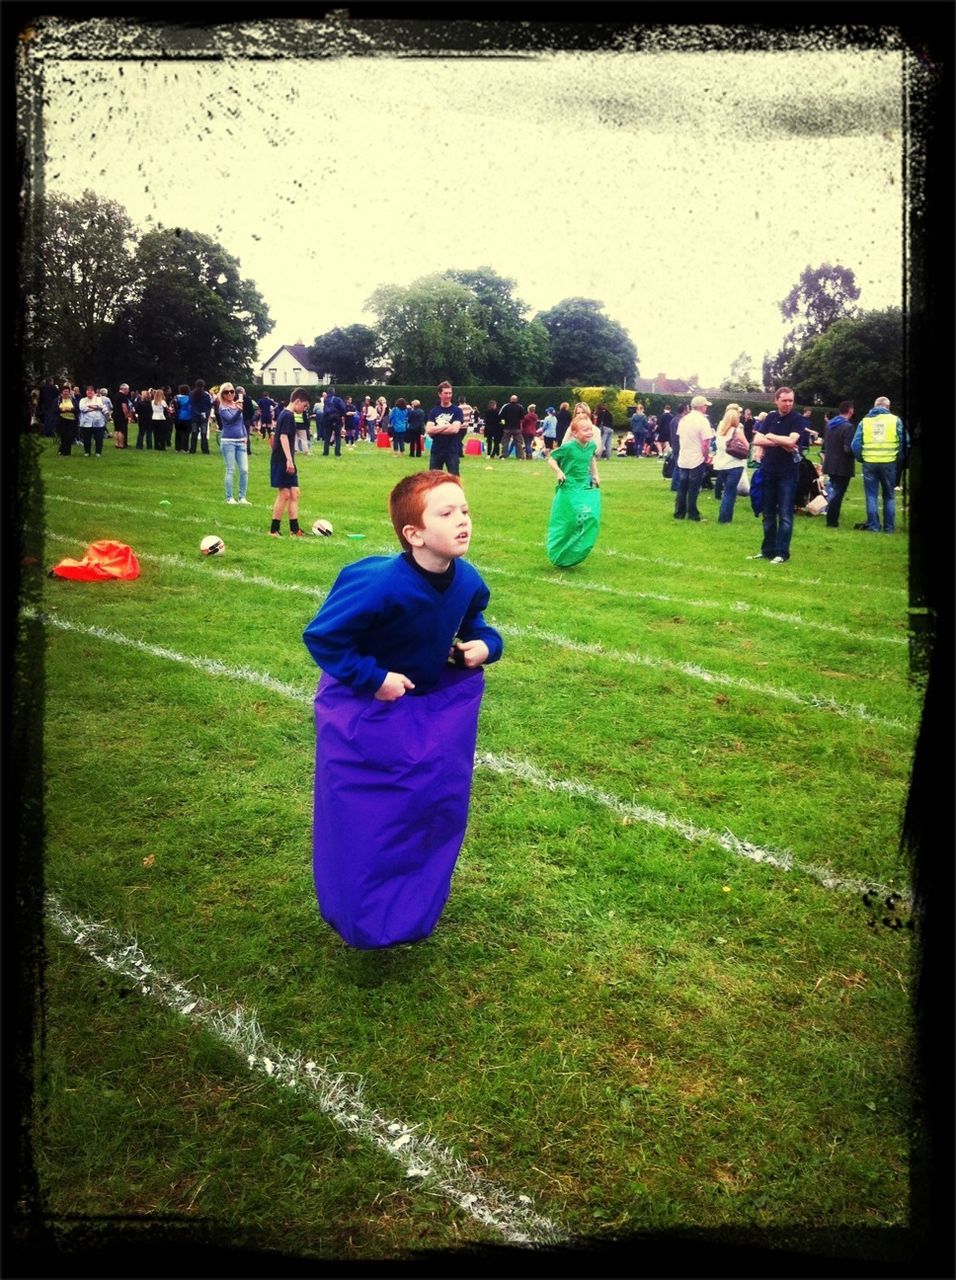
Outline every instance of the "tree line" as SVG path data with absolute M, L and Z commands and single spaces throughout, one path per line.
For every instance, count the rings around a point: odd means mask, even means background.
M 250 381 L 258 375 L 258 344 L 274 328 L 267 305 L 253 282 L 242 277 L 239 261 L 211 237 L 183 228 L 158 227 L 138 235 L 124 207 L 87 189 L 77 198 L 51 194 L 32 203 L 22 236 L 23 344 L 28 382 L 35 386 L 48 374 L 115 385 L 124 380 L 142 387 L 192 381 L 218 368 Z M 472 270 L 450 269 L 425 275 L 407 285 L 381 284 L 365 302 L 374 323 L 338 327 L 316 336 L 309 348 L 313 368 L 348 383 L 431 384 L 451 374 L 459 385 L 525 385 L 632 386 L 639 372 L 637 348 L 627 332 L 597 300 L 571 296 L 531 316 L 514 283 L 487 266 Z M 903 383 L 903 322 L 900 308 L 863 312 L 852 269 L 827 263 L 806 269 L 779 307 L 789 328 L 777 354 L 766 353 L 758 382 L 750 355 L 741 351 L 720 389 L 733 395 L 772 390 L 783 383 L 793 386 L 800 403 L 832 405 L 847 397 L 862 405 L 881 393 L 900 403 Z

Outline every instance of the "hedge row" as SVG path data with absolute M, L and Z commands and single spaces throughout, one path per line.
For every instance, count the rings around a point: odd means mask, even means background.
M 610 387 L 510 386 L 463 385 L 454 387 L 454 400 L 463 396 L 481 412 L 494 399 L 500 406 L 514 393 L 523 405 L 535 404 L 540 418 L 549 406 L 557 407 L 566 400 L 572 406 L 579 401 L 587 402 L 593 410 L 603 402 L 611 410 L 616 430 L 627 430 L 636 402 L 642 404 L 646 414 L 659 417 L 668 403 L 674 412 L 691 398 L 689 394 L 675 395 L 644 393 Z M 343 399 L 349 394 L 358 405 L 369 395 L 373 401 L 382 395 L 391 406 L 401 396 L 409 403 L 417 398 L 427 411 L 437 402 L 437 392 L 434 384 L 398 386 L 338 383 L 335 390 Z M 773 399 L 757 400 L 750 397 L 728 395 L 713 398 L 709 416 L 714 425 L 719 422 L 728 404 L 737 403 L 750 407 L 754 415 L 775 409 Z M 246 389 L 257 399 L 266 391 L 275 399 L 287 400 L 294 386 L 263 386 L 246 382 Z M 814 429 L 822 430 L 825 418 L 833 417 L 836 408 L 812 406 L 809 412 Z M 314 384 L 301 384 L 314 400 L 324 388 Z

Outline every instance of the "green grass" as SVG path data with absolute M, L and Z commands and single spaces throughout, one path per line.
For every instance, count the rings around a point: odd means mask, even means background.
M 421 1128 L 573 1235 L 607 1236 L 668 1227 L 808 1228 L 900 1227 L 908 1221 L 911 933 L 884 927 L 857 893 L 825 888 L 804 866 L 901 890 L 909 877 L 897 845 L 922 690 L 907 668 L 906 521 L 893 539 L 853 532 L 862 514 L 862 482 L 851 483 L 840 530 L 798 517 L 788 566 L 746 561 L 759 544 L 759 525 L 742 499 L 732 525 L 719 527 L 711 494 L 700 498 L 708 524 L 674 523 L 670 490 L 656 463 L 621 459 L 602 465 L 604 521 L 597 550 L 578 568 L 558 574 L 542 554 L 552 486 L 544 465 L 465 458 L 461 471 L 476 524 L 470 557 L 486 576 L 506 655 L 488 671 L 478 745 L 496 764 L 476 769 L 470 824 L 447 909 L 432 939 L 387 953 L 352 953 L 319 919 L 311 879 L 312 665 L 300 635 L 343 564 L 394 547 L 385 502 L 393 481 L 419 464 L 372 450 L 301 461 L 303 528 L 322 515 L 336 525 L 333 539 L 270 540 L 267 451 L 254 450 L 248 508 L 224 506 L 220 458 L 113 451 L 99 462 L 40 456 L 46 496 L 44 561 L 33 584 L 46 613 L 75 629 L 46 625 L 47 886 L 69 910 L 135 938 L 156 968 L 256 1013 L 268 1037 L 360 1077 L 376 1111 Z M 193 1024 L 154 1005 L 50 932 L 47 1030 L 34 1143 L 48 1214 L 183 1213 L 263 1246 L 325 1257 L 377 1258 L 498 1238 L 439 1195 L 414 1189 L 394 1162 L 273 1085 Z M 104 536 L 127 541 L 141 558 L 142 576 L 133 583 L 83 584 L 43 578 L 42 569 Z M 798 859 L 790 872 L 728 853 L 716 840 L 722 833 Z M 274 677 L 289 693 L 184 664 L 173 653 Z M 697 838 L 642 820 L 630 805 L 697 825 Z M 224 537 L 226 556 L 207 561 L 197 547 L 207 532 Z M 542 787 L 527 766 L 585 793 Z

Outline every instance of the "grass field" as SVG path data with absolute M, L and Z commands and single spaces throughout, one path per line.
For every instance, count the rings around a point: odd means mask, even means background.
M 318 674 L 300 636 L 343 564 L 395 549 L 385 503 L 392 483 L 419 463 L 368 448 L 300 462 L 303 528 L 322 515 L 336 526 L 333 538 L 269 539 L 268 451 L 254 447 L 247 508 L 224 506 L 221 458 L 105 449 L 102 460 L 60 459 L 44 441 L 39 462 L 45 490 L 44 568 L 106 536 L 131 544 L 143 571 L 134 583 L 37 582 L 45 639 L 47 1008 L 33 1149 L 49 1221 L 66 1238 L 74 1216 L 181 1215 L 259 1247 L 321 1258 L 388 1259 L 419 1249 L 624 1235 L 676 1227 L 802 1232 L 907 1226 L 912 1068 L 908 875 L 898 841 L 922 693 L 907 661 L 906 518 L 893 538 L 857 533 L 863 482 L 852 481 L 839 531 L 797 516 L 790 564 L 749 562 L 760 528 L 743 498 L 731 526 L 718 526 L 712 494 L 700 495 L 706 524 L 677 523 L 659 463 L 623 459 L 602 464 L 603 527 L 596 551 L 577 569 L 554 571 L 542 552 L 553 483 L 545 466 L 466 457 L 461 468 L 476 527 L 469 557 L 487 579 L 506 654 L 487 674 L 469 828 L 444 917 L 427 942 L 382 953 L 351 952 L 319 919 L 311 878 L 312 697 Z M 225 556 L 206 560 L 197 547 L 208 532 L 224 537 Z

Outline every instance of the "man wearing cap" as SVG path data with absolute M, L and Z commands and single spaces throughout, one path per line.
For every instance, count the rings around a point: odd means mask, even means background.
M 880 395 L 858 425 L 851 443 L 852 453 L 862 462 L 864 491 L 867 517 L 865 525 L 854 528 L 880 533 L 878 501 L 882 489 L 883 515 L 883 533 L 895 532 L 895 500 L 894 491 L 898 465 L 904 454 L 907 438 L 902 421 L 890 411 L 890 399 Z
M 793 525 L 794 505 L 801 455 L 800 450 L 809 444 L 806 418 L 794 412 L 794 391 L 787 387 L 780 387 L 775 394 L 776 410 L 769 413 L 754 434 L 754 444 L 762 449 L 763 496 L 762 501 L 763 538 L 760 551 L 748 559 L 764 558 L 777 565 L 789 560 Z
M 681 418 L 677 430 L 678 453 L 675 475 L 677 480 L 674 518 L 699 522 L 701 518 L 697 505 L 697 499 L 704 477 L 705 468 L 710 456 L 711 425 L 703 410 L 712 403 L 702 395 L 697 395 L 692 398 L 690 411 Z

